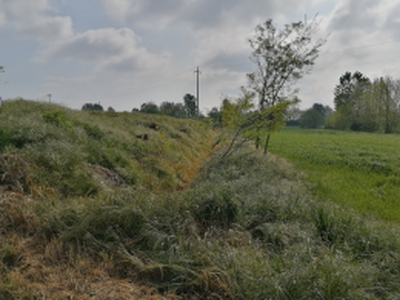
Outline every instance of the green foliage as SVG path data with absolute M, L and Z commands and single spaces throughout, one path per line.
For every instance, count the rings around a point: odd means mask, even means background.
M 143 103 L 140 108 L 140 112 L 144 113 L 153 114 L 159 114 L 159 107 L 153 102 L 146 102 L 148 103 Z
M 198 109 L 197 105 L 197 101 L 195 97 L 193 95 L 189 94 L 185 94 L 183 98 L 184 102 L 184 107 L 186 112 L 186 116 L 189 118 L 193 118 L 197 116 Z
M 263 127 L 267 127 L 268 134 L 264 146 L 264 153 L 267 153 L 271 133 L 275 131 L 280 130 L 285 122 L 285 113 L 289 105 L 296 103 L 297 101 L 294 96 L 297 91 L 292 89 L 293 85 L 310 70 L 318 56 L 319 50 L 325 42 L 325 40 L 318 40 L 314 42 L 312 37 L 318 28 L 319 24 L 315 18 L 310 22 L 303 22 L 301 21 L 285 25 L 282 30 L 278 30 L 271 19 L 256 27 L 254 38 L 249 41 L 253 49 L 251 60 L 255 63 L 256 69 L 254 72 L 247 75 L 249 91 L 258 98 L 258 106 L 259 114 L 256 118 L 256 138 L 256 147 L 259 147 L 261 134 L 260 129 Z
M 243 98 L 239 100 L 236 105 L 229 102 L 225 102 L 225 108 L 223 111 L 223 119 L 228 128 L 236 128 L 236 133 L 232 140 L 230 145 L 222 156 L 223 159 L 229 156 L 237 148 L 234 148 L 234 144 L 241 134 L 243 138 L 242 142 L 239 144 L 239 148 L 246 140 L 256 140 L 256 145 L 258 148 L 259 137 L 261 132 L 269 134 L 273 132 L 281 130 L 286 124 L 286 119 L 285 112 L 289 106 L 295 104 L 295 102 L 288 101 L 284 101 L 276 104 L 267 109 L 264 109 L 260 111 L 254 111 L 245 115 L 243 111 L 252 106 L 248 98 L 253 96 L 246 93 Z M 268 136 L 265 146 L 265 154 L 268 146 L 269 137 Z
M 95 103 L 96 104 L 88 103 L 87 103 L 82 106 L 82 110 L 93 111 L 104 111 L 103 107 L 99 104 Z
M 234 101 L 227 99 L 223 99 L 222 110 L 222 120 L 223 124 L 227 129 L 236 130 L 245 126 L 246 122 L 249 112 L 254 106 L 251 102 L 252 102 L 253 95 L 249 94 L 242 89 L 243 95 Z
M 299 124 L 301 128 L 319 128 L 324 126 L 325 121 L 325 117 L 322 113 L 317 110 L 313 108 L 306 110 L 302 115 L 299 120 Z
M 216 107 L 214 107 L 208 112 L 207 116 L 213 121 L 214 126 L 221 126 L 222 124 L 222 110 L 220 110 Z
M 183 104 L 181 103 L 166 102 L 162 102 L 159 108 L 160 112 L 160 114 L 169 116 L 177 118 L 185 118 L 186 116 L 186 110 Z
M 60 110 L 56 110 L 56 111 L 49 112 L 42 115 L 43 118 L 45 122 L 53 124 L 57 126 L 63 127 L 67 127 L 71 126 L 69 123 L 67 118 L 65 114 Z
M 356 71 L 353 75 L 351 72 L 347 72 L 339 78 L 339 84 L 335 86 L 334 93 L 334 98 L 335 108 L 338 109 L 341 107 L 345 107 L 349 109 L 354 105 L 354 101 L 356 101 L 355 97 L 357 93 L 361 92 L 367 88 L 370 83 L 370 80 L 360 72 Z
M 283 98 L 283 92 L 287 90 L 310 69 L 318 55 L 319 49 L 325 43 L 324 39 L 313 42 L 312 37 L 319 25 L 315 18 L 310 22 L 303 22 L 301 21 L 285 25 L 282 30 L 278 30 L 273 23 L 271 18 L 264 23 L 256 27 L 255 32 L 255 37 L 249 41 L 253 50 L 251 59 L 256 64 L 256 71 L 248 75 L 248 83 L 250 90 L 254 92 L 259 98 L 259 104 L 260 108 L 268 108 L 279 102 Z
M 389 77 L 376 79 L 371 82 L 370 80 L 359 72 L 353 74 L 347 72 L 339 78 L 340 83 L 334 89 L 336 111 L 334 115 L 329 121 L 329 127 L 337 129 L 350 129 L 356 131 L 365 131 L 369 132 L 380 131 L 387 133 L 392 133 L 397 131 L 400 123 L 400 117 L 398 107 L 400 100 L 400 82 Z
M 159 106 L 153 102 L 142 103 L 140 110 L 134 109 L 131 111 L 134 112 L 139 111 L 143 113 L 154 114 L 159 114 L 169 116 L 176 118 L 192 118 L 197 116 L 197 104 L 196 100 L 194 96 L 187 93 L 184 97 L 184 103 L 162 102 Z
M 77 124 L 83 127 L 88 136 L 96 140 L 101 140 L 105 135 L 102 131 L 98 126 L 92 126 L 86 123 L 82 123 L 78 122 Z

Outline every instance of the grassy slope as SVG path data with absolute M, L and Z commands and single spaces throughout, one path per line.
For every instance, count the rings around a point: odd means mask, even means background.
M 303 130 L 295 128 L 288 128 L 274 136 L 271 145 L 271 151 L 288 159 L 299 168 L 307 173 L 310 181 L 316 184 L 316 191 L 325 197 L 333 200 L 341 205 L 353 208 L 362 213 L 372 214 L 379 219 L 400 222 L 400 203 L 398 195 L 400 194 L 400 156 L 398 150 L 400 146 L 400 136 L 365 133 L 358 133 L 323 130 Z
M 91 195 L 104 190 L 107 183 L 100 180 L 93 180 L 93 166 L 99 166 L 112 170 L 115 174 L 116 178 L 126 184 L 157 190 L 169 190 L 182 189 L 194 176 L 205 153 L 209 150 L 214 134 L 204 126 L 189 120 L 184 121 L 171 118 L 141 114 L 115 113 L 78 112 L 50 105 L 43 105 L 30 102 L 18 101 L 9 104 L 1 109 L 0 128 L 0 149 L 4 155 L 17 155 L 26 159 L 30 165 L 30 169 L 36 171 L 26 175 L 25 181 L 30 181 L 34 184 L 29 186 L 28 182 L 20 182 L 22 189 L 33 192 L 35 188 L 43 188 L 44 186 L 64 195 Z
M 78 261 L 85 267 L 81 270 L 72 267 L 68 261 L 75 260 L 76 256 L 92 254 L 97 258 L 101 252 L 114 253 L 105 246 L 86 251 L 81 247 L 89 247 L 82 236 L 89 237 L 91 233 L 99 234 L 92 239 L 113 239 L 114 231 L 110 226 L 120 227 L 131 235 L 139 230 L 146 212 L 140 211 L 139 206 L 158 206 L 156 194 L 186 189 L 198 172 L 204 159 L 211 151 L 216 134 L 201 123 L 189 120 L 181 120 L 165 117 L 126 113 L 103 113 L 75 111 L 53 105 L 22 101 L 10 102 L 0 109 L 0 222 L 4 234 L 0 241 L 2 262 L 0 267 L 7 276 L 0 280 L 0 297 L 21 297 L 42 291 L 46 299 L 64 297 L 68 294 L 83 297 L 86 287 L 79 287 L 86 278 L 94 290 L 99 289 L 103 280 L 116 287 L 113 292 L 103 292 L 103 299 L 116 299 L 115 289 L 120 290 L 120 296 L 132 289 L 132 283 L 115 284 L 110 276 L 117 272 L 113 263 L 105 258 L 103 268 L 91 270 L 99 262 L 88 258 Z M 156 291 L 149 289 L 143 290 L 139 287 L 136 295 L 150 294 L 149 300 Z M 24 268 L 23 274 L 14 270 Z
M 223 162 L 218 151 L 211 155 L 192 184 L 188 185 L 198 171 L 200 162 L 212 149 L 215 133 L 194 122 L 136 114 L 114 114 L 77 112 L 46 105 L 18 102 L 4 107 L 0 113 L 1 169 L 0 226 L 2 233 L 0 240 L 0 298 L 12 299 L 120 299 L 395 299 L 400 293 L 400 245 L 396 228 L 376 223 L 324 202 L 314 200 L 300 173 L 282 159 L 261 155 L 244 146 Z M 151 139 L 144 141 L 135 137 L 145 132 Z M 161 126 L 158 131 L 148 128 L 152 121 Z

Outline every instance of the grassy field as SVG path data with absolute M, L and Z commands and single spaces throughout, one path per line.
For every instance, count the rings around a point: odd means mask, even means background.
M 380 219 L 399 222 L 400 216 L 400 136 L 368 133 L 360 133 L 326 130 L 304 130 L 290 127 L 272 137 L 270 151 L 286 158 L 307 174 L 309 181 L 315 184 L 315 191 L 325 198 L 329 198 L 345 207 L 350 207 L 361 213 L 370 214 Z
M 322 188 L 315 183 L 312 188 L 304 180 L 304 175 L 285 160 L 275 155 L 265 156 L 246 143 L 226 159 L 221 159 L 231 133 L 215 131 L 203 122 L 135 113 L 116 113 L 75 111 L 57 106 L 24 101 L 6 103 L 0 110 L 0 298 L 13 300 L 70 299 L 94 299 L 203 300 L 316 299 L 320 300 L 341 299 L 400 299 L 400 249 L 399 226 L 394 222 L 379 222 L 326 200 Z M 389 176 L 395 178 L 393 164 L 385 164 Z M 276 136 L 273 141 L 277 147 L 280 138 Z M 305 134 L 293 132 L 292 138 Z M 344 163 L 338 171 L 349 167 Z

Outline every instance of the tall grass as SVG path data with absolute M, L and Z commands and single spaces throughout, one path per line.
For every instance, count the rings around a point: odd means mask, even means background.
M 10 141 L 3 149 L 2 185 L 7 184 L 11 189 L 0 201 L 0 226 L 5 232 L 0 238 L 0 295 L 11 299 L 66 298 L 50 271 L 45 272 L 44 267 L 61 273 L 62 268 L 85 281 L 84 286 L 71 279 L 64 285 L 69 295 L 105 297 L 100 290 L 81 290 L 95 282 L 103 281 L 147 285 L 166 297 L 188 299 L 397 299 L 400 293 L 400 242 L 397 225 L 379 222 L 327 201 L 322 194 L 315 195 L 315 186 L 305 181 L 305 176 L 284 160 L 271 155 L 264 156 L 244 146 L 222 161 L 220 151 L 213 152 L 198 173 L 198 163 L 210 149 L 216 135 L 195 122 L 160 118 L 152 119 L 146 115 L 75 112 L 57 107 L 43 107 L 28 103 L 27 117 L 36 122 L 34 133 L 23 133 L 23 146 L 18 147 Z M 3 132 L 13 132 L 26 125 L 23 121 L 15 128 L 0 121 Z M 8 121 L 14 116 L 7 106 L 0 112 Z M 154 121 L 161 127 L 157 132 L 147 126 Z M 74 182 L 76 172 L 83 172 L 79 184 Z M 144 132 L 150 136 L 149 140 L 135 138 Z M 51 282 L 52 286 L 46 289 L 42 282 Z
M 396 297 L 400 291 L 397 282 L 400 278 L 398 250 L 400 246 L 396 228 L 361 217 L 333 205 L 314 200 L 312 194 L 304 184 L 302 175 L 282 160 L 271 156 L 267 158 L 243 147 L 227 160 L 220 161 L 218 154 L 204 165 L 202 172 L 189 190 L 182 192 L 155 194 L 149 191 L 142 192 L 98 195 L 94 201 L 83 198 L 72 201 L 54 203 L 51 210 L 39 209 L 46 203 L 36 205 L 47 238 L 63 245 L 55 248 L 54 242 L 47 249 L 55 261 L 71 259 L 68 244 L 74 248 L 73 253 L 80 255 L 88 253 L 100 260 L 104 259 L 104 254 L 114 261 L 110 272 L 114 276 L 147 282 L 165 293 L 175 293 L 185 298 L 214 299 L 374 299 Z

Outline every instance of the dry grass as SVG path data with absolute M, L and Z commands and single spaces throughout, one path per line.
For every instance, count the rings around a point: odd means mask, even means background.
M 110 270 L 114 267 L 111 262 L 97 262 L 87 258 L 54 263 L 54 259 L 49 257 L 53 252 L 47 248 L 59 247 L 54 242 L 48 245 L 43 253 L 42 241 L 35 241 L 35 239 L 22 239 L 16 246 L 20 251 L 23 258 L 23 263 L 15 269 L 9 271 L 9 279 L 15 284 L 25 288 L 23 289 L 37 299 L 111 299 L 147 299 L 151 300 L 168 299 L 179 299 L 181 298 L 173 295 L 161 296 L 156 289 L 145 286 L 139 282 L 134 282 L 128 279 L 118 278 L 110 276 Z
M 101 259 L 95 259 L 85 256 L 79 257 L 74 253 L 76 249 L 69 244 L 56 239 L 48 241 L 38 229 L 38 220 L 23 210 L 24 201 L 30 201 L 21 195 L 13 192 L 3 192 L 0 204 L 0 224 L 2 231 L 0 239 L 0 253 L 3 282 L 0 288 L 0 297 L 11 297 L 10 299 L 61 299 L 113 299 L 142 299 L 157 300 L 165 299 L 176 300 L 181 298 L 175 295 L 160 295 L 157 290 L 146 285 L 140 278 L 130 279 L 113 276 L 116 272 L 113 259 L 106 256 Z M 7 294 L 1 293 L 1 289 L 7 290 Z

